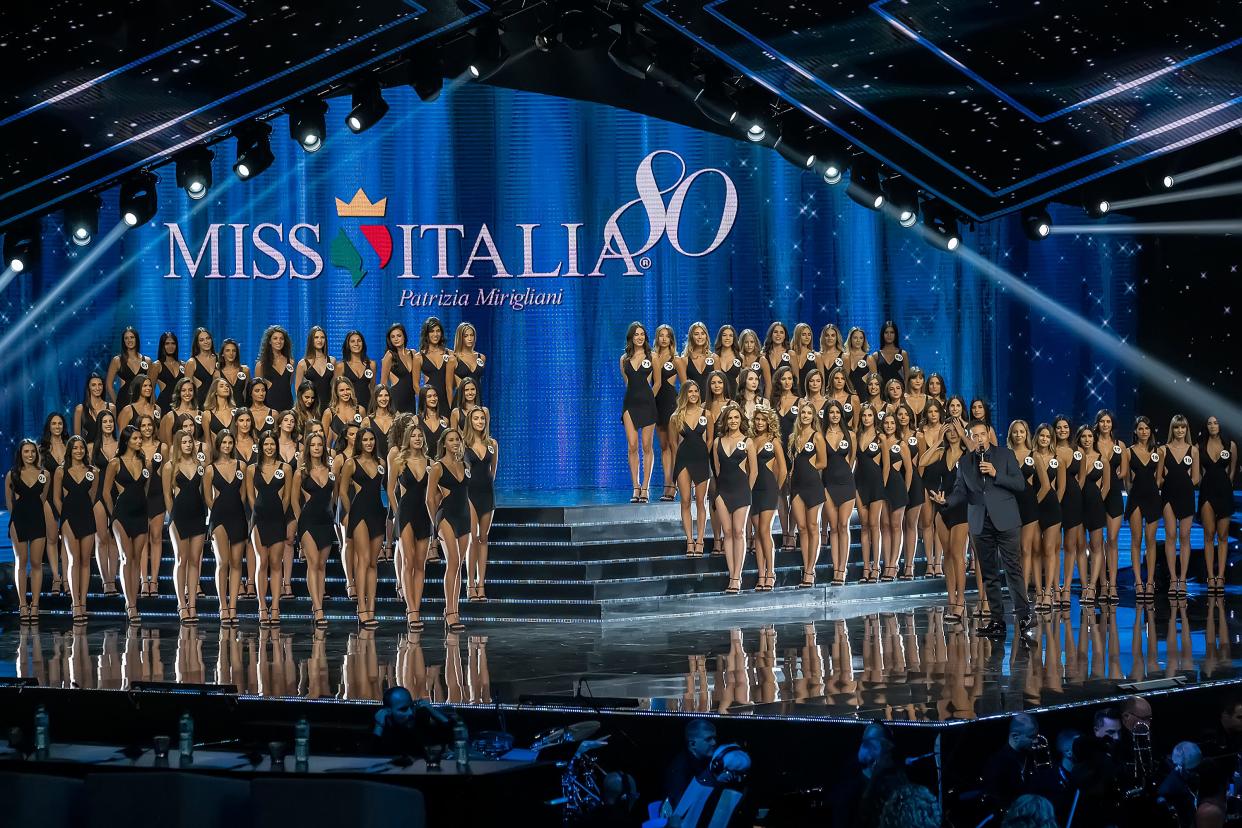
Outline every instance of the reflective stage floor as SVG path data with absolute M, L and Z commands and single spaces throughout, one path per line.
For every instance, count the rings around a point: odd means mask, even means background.
M 44 687 L 123 691 L 140 681 L 233 684 L 241 695 L 372 701 L 387 687 L 398 683 L 431 700 L 466 705 L 549 704 L 583 710 L 625 704 L 652 711 L 704 712 L 753 717 L 808 717 L 941 721 L 980 718 L 1023 709 L 1085 702 L 1121 694 L 1119 683 L 1180 676 L 1191 686 L 1234 680 L 1242 647 L 1242 588 L 1216 599 L 1194 591 L 1189 599 L 1172 605 L 1161 596 L 1152 609 L 1136 609 L 1129 594 L 1118 608 L 1079 607 L 1041 617 L 1038 645 L 995 644 L 974 634 L 976 624 L 945 625 L 940 602 L 925 597 L 830 605 L 830 610 L 791 609 L 595 625 L 576 624 L 472 625 L 465 634 L 446 636 L 432 625 L 420 636 L 404 634 L 396 623 L 371 633 L 340 622 L 317 632 L 305 620 L 286 620 L 281 630 L 223 630 L 205 618 L 195 629 L 165 618 L 127 629 L 122 619 L 94 618 L 86 629 L 74 629 L 65 617 L 45 618 L 38 627 L 19 627 L 11 617 L 0 624 L 0 677 L 31 677 Z

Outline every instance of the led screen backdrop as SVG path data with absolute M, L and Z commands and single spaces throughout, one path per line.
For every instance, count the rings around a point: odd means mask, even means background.
M 692 320 L 765 330 L 771 320 L 863 326 L 874 339 L 884 318 L 896 319 L 915 365 L 944 373 L 952 391 L 993 400 L 1002 423 L 1016 416 L 1042 421 L 1061 411 L 1079 419 L 1107 406 L 1129 416 L 1135 384 L 1034 308 L 1016 302 L 953 256 L 933 250 L 912 232 L 856 205 L 813 175 L 801 173 L 770 150 L 608 107 L 466 84 L 425 105 L 403 89 L 390 91 L 391 112 L 375 129 L 354 137 L 342 127 L 348 101 L 332 101 L 327 145 L 312 155 L 288 141 L 284 119 L 274 122 L 275 164 L 257 179 L 240 183 L 230 171 L 232 142 L 217 146 L 214 187 L 203 202 L 191 202 L 175 185 L 171 167 L 162 171 L 159 213 L 151 223 L 85 249 L 65 242 L 57 215 L 45 220 L 42 263 L 0 291 L 0 444 L 6 469 L 17 438 L 37 434 L 48 411 L 72 411 L 89 370 L 104 371 L 124 324 L 136 325 L 148 355 L 165 329 L 177 333 L 185 356 L 196 325 L 240 341 L 245 362 L 253 365 L 262 329 L 276 321 L 290 329 L 298 357 L 309 325 L 322 323 L 337 354 L 346 331 L 358 327 L 378 360 L 386 327 L 399 319 L 414 333 L 429 314 L 438 316 L 450 332 L 462 320 L 476 324 L 488 360 L 483 390 L 501 446 L 501 491 L 616 487 L 628 491 L 617 362 L 628 322 L 671 323 L 682 338 Z M 1029 246 L 1016 221 L 997 221 L 966 234 L 966 242 L 1064 305 L 1125 338 L 1133 334 L 1136 244 L 1060 236 Z M 100 236 L 117 223 L 115 193 L 107 193 Z

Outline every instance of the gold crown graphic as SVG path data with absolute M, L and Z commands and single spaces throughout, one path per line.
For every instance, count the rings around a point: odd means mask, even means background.
M 385 217 L 387 197 L 380 199 L 376 202 L 372 203 L 362 188 L 359 188 L 348 204 L 339 198 L 335 198 L 336 208 L 338 217 Z

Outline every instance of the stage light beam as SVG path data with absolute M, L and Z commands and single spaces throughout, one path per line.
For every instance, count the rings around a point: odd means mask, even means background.
M 1132 235 L 1223 235 L 1242 234 L 1242 220 L 1206 220 L 1200 221 L 1136 223 L 1110 224 L 1058 225 L 1051 228 L 1051 234 Z
M 1042 316 L 1046 316 L 1079 337 L 1097 350 L 1106 353 L 1122 365 L 1165 389 L 1202 415 L 1214 415 L 1219 417 L 1225 432 L 1242 433 L 1242 409 L 1225 398 L 1198 385 L 1152 356 L 1108 334 L 1100 326 L 1076 313 L 968 247 L 962 246 L 957 253 L 963 262 L 981 273 L 1008 293 L 1025 303 Z
M 1242 194 L 1242 182 L 1235 181 L 1201 187 L 1189 190 L 1176 190 L 1118 201 L 1113 204 L 1113 208 L 1119 210 L 1156 206 L 1168 204 L 1233 196 Z M 1179 176 L 1178 182 L 1185 181 L 1185 176 Z

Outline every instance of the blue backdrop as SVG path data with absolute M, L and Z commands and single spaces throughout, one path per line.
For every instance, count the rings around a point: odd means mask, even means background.
M 617 361 L 629 321 L 672 324 L 681 338 L 694 320 L 764 330 L 771 320 L 864 326 L 874 343 L 882 320 L 896 319 L 916 365 L 945 373 L 952 391 L 993 399 L 1001 422 L 1017 416 L 1040 421 L 1063 411 L 1078 420 L 1108 406 L 1130 416 L 1135 383 L 1044 316 L 894 222 L 851 203 L 842 191 L 794 168 L 770 150 L 609 107 L 466 84 L 425 105 L 403 89 L 388 93 L 392 112 L 371 131 L 354 137 L 342 127 L 348 101 L 331 101 L 325 149 L 306 155 L 288 139 L 284 119 L 273 122 L 273 167 L 252 181 L 238 182 L 231 172 L 233 143 L 217 146 L 214 187 L 204 202 L 191 202 L 176 188 L 171 167 L 161 172 L 159 213 L 151 223 L 88 249 L 64 241 L 59 215 L 46 219 L 42 263 L 0 291 L 0 464 L 7 468 L 16 439 L 37 433 L 48 411 L 72 411 L 89 370 L 104 370 L 125 324 L 139 328 L 144 353 L 153 354 L 161 330 L 176 331 L 185 357 L 196 325 L 241 341 L 244 360 L 253 365 L 261 331 L 275 321 L 290 329 L 298 357 L 309 325 L 325 325 L 335 354 L 347 329 L 360 328 L 377 360 L 387 324 L 403 320 L 413 335 L 426 316 L 436 314 L 450 332 L 462 319 L 476 324 L 488 362 L 485 395 L 502 448 L 501 491 L 628 486 Z M 967 243 L 1053 298 L 1124 338 L 1133 335 L 1135 244 L 1060 235 L 1029 245 L 1016 221 L 1000 220 L 965 234 Z M 107 193 L 100 236 L 117 223 L 116 193 Z M 374 216 L 357 217 L 347 208 L 360 187 Z M 529 299 L 521 310 L 504 301 L 511 291 Z M 554 271 L 561 276 L 522 276 L 524 272 Z M 380 267 L 388 237 L 392 260 Z

